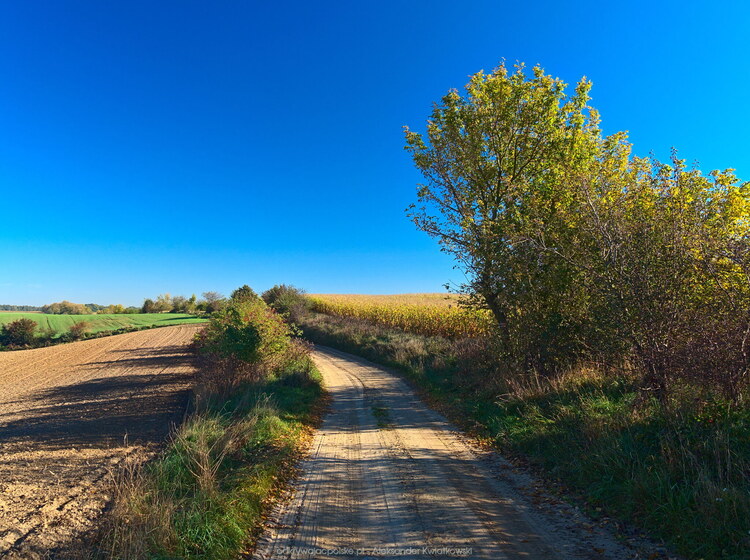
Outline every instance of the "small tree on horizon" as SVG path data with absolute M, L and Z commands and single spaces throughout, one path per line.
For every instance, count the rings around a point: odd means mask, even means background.
M 145 299 L 141 309 L 141 312 L 145 314 L 146 313 L 154 313 L 156 308 L 153 300 L 149 298 Z
M 205 292 L 202 295 L 204 299 L 204 308 L 207 313 L 212 313 L 220 310 L 223 308 L 226 301 L 223 295 L 217 292 L 213 291 Z

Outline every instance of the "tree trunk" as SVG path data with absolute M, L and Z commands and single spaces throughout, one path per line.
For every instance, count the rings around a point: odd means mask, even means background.
M 482 294 L 488 307 L 493 315 L 498 325 L 502 344 L 505 352 L 510 353 L 510 336 L 507 315 L 498 302 L 499 294 L 489 293 L 485 293 Z

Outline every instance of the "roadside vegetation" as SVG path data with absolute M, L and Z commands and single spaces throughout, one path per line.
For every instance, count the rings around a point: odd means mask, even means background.
M 750 543 L 750 446 L 747 438 L 750 414 L 746 407 L 733 407 L 725 400 L 689 390 L 673 398 L 675 406 L 666 413 L 656 399 L 643 400 L 638 377 L 634 372 L 612 372 L 596 364 L 582 364 L 551 379 L 532 373 L 514 375 L 501 367 L 492 339 L 450 339 L 417 335 L 358 319 L 311 313 L 297 320 L 308 340 L 350 352 L 401 371 L 433 406 L 447 414 L 455 423 L 496 447 L 505 454 L 541 470 L 541 474 L 587 500 L 592 516 L 610 515 L 667 542 L 673 549 L 689 558 L 746 558 Z
M 511 70 L 502 65 L 493 72 L 473 75 L 463 94 L 452 90 L 435 105 L 423 133 L 406 128 L 406 147 L 424 178 L 409 214 L 417 227 L 437 240 L 442 250 L 453 256 L 468 280 L 457 288 L 463 310 L 492 319 L 475 330 L 451 329 L 455 308 L 443 308 L 443 326 L 437 306 L 418 312 L 381 303 L 312 300 L 313 313 L 298 319 L 307 337 L 400 368 L 435 402 L 506 451 L 524 457 L 584 495 L 592 504 L 640 526 L 690 558 L 746 558 L 750 545 L 750 419 L 748 373 L 750 366 L 750 183 L 741 183 L 730 169 L 705 174 L 681 160 L 675 151 L 667 162 L 635 156 L 624 132 L 603 136 L 597 111 L 589 104 L 591 83 L 584 78 L 569 95 L 565 84 L 537 67 L 529 74 L 521 64 Z
M 323 393 L 319 374 L 312 363 L 309 346 L 298 338 L 293 327 L 251 290 L 240 290 L 213 316 L 196 338 L 198 369 L 191 414 L 173 435 L 165 450 L 152 462 L 123 470 L 116 482 L 114 502 L 100 532 L 97 557 L 115 559 L 175 558 L 215 559 L 235 558 L 252 546 L 269 502 L 284 482 L 294 474 L 294 466 L 321 411 Z

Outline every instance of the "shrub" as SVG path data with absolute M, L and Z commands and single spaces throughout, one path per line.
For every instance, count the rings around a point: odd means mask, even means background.
M 278 312 L 287 315 L 292 322 L 296 322 L 299 317 L 311 308 L 312 304 L 311 300 L 307 297 L 305 291 L 292 285 L 280 284 L 282 285 L 276 285 L 262 294 L 262 299 L 271 307 Z
M 291 345 L 293 329 L 285 323 L 282 317 L 260 299 L 249 299 L 232 305 L 215 313 L 209 324 L 197 337 L 197 345 L 205 353 L 210 354 L 224 361 L 223 366 L 235 374 L 240 373 L 244 377 L 260 379 L 283 366 Z
M 238 288 L 232 292 L 230 297 L 233 302 L 241 302 L 256 299 L 259 297 L 255 291 L 250 287 L 246 284 L 239 288 Z
M 86 333 L 89 323 L 85 321 L 80 321 L 73 324 L 69 327 L 69 332 L 72 339 L 78 340 L 84 337 Z
M 28 346 L 33 344 L 35 340 L 35 333 L 38 326 L 36 322 L 27 318 L 22 318 L 11 322 L 3 326 L 0 332 L 0 342 L 5 345 L 10 346 Z

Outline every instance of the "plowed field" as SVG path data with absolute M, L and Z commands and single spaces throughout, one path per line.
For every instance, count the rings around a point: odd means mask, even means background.
M 185 325 L 138 332 L 33 350 L 0 353 L 0 558 L 31 558 L 54 557 L 55 551 L 65 549 L 90 527 L 107 503 L 107 472 L 125 459 L 142 459 L 152 453 L 184 412 L 190 380 L 194 371 L 188 346 L 199 326 Z

